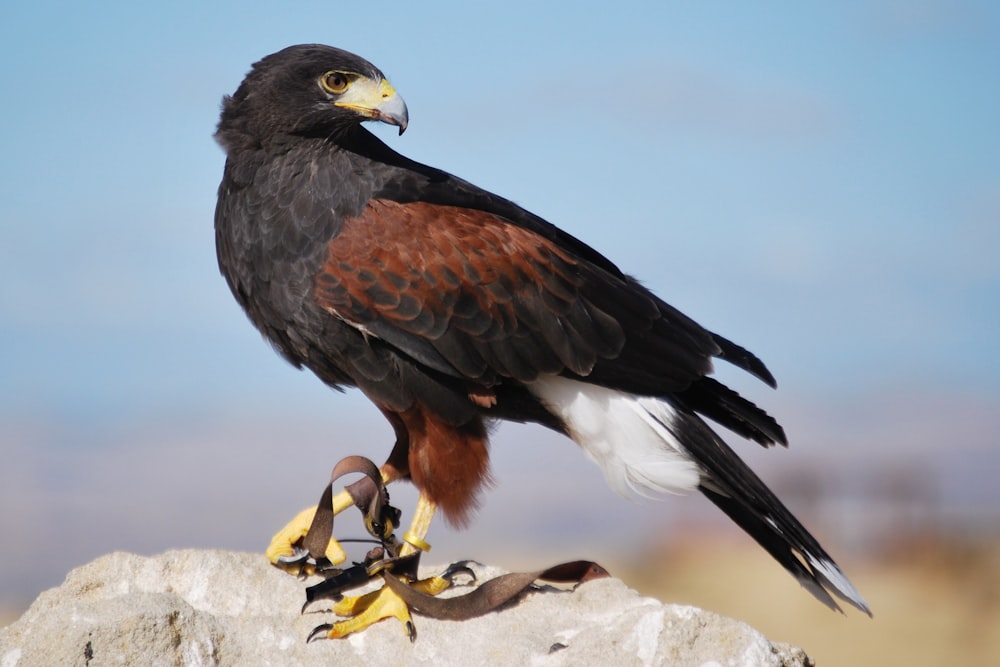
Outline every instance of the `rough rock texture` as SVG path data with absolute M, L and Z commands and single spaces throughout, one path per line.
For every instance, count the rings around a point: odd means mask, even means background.
M 71 572 L 62 586 L 42 593 L 20 620 L 0 631 L 0 667 L 139 665 L 333 665 L 337 664 L 452 665 L 499 664 L 522 665 L 811 665 L 801 649 L 772 643 L 745 624 L 691 607 L 665 604 L 640 596 L 617 579 L 592 580 L 572 592 L 548 590 L 527 593 L 515 606 L 468 621 L 450 622 L 415 616 L 419 637 L 412 645 L 393 618 L 344 640 L 304 641 L 313 627 L 331 620 L 331 613 L 298 613 L 304 599 L 304 583 L 269 566 L 261 555 L 218 551 L 183 550 L 150 557 L 115 552 Z M 480 567 L 480 581 L 500 572 Z

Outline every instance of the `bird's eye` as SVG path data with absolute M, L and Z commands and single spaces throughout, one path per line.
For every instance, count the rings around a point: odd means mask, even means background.
M 335 71 L 331 71 L 324 74 L 320 80 L 323 89 L 332 94 L 339 94 L 344 92 L 350 85 L 350 81 L 345 73 Z

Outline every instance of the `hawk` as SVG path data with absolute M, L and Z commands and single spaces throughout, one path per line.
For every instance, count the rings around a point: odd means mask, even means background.
M 712 377 L 714 359 L 725 361 L 775 387 L 775 379 L 758 357 L 679 312 L 587 244 L 514 203 L 448 173 L 401 156 L 361 125 L 374 120 L 406 129 L 409 111 L 380 69 L 356 55 L 328 46 L 299 44 L 257 61 L 234 94 L 224 98 L 216 137 L 227 155 L 215 216 L 218 263 L 230 289 L 256 328 L 295 367 L 309 369 L 331 388 L 357 387 L 386 415 L 397 440 L 380 472 L 386 483 L 409 479 L 419 491 L 416 515 L 404 538 L 410 552 L 428 548 L 424 538 L 436 509 L 455 527 L 468 524 L 489 475 L 488 425 L 501 420 L 536 423 L 569 436 L 599 467 L 615 492 L 648 496 L 697 489 L 748 533 L 819 600 L 836 609 L 835 596 L 869 614 L 868 605 L 826 551 L 708 424 L 708 420 L 763 446 L 787 443 L 782 427 L 763 410 Z M 276 536 L 267 554 L 276 564 L 289 555 L 310 525 L 313 513 L 307 509 Z M 333 626 L 330 637 L 355 631 L 382 616 Z M 342 493 L 333 501 L 336 512 L 352 504 Z

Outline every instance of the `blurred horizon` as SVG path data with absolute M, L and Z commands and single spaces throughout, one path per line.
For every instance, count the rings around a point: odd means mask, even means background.
M 934 534 L 989 541 L 1000 537 L 1000 364 L 990 352 L 1000 338 L 1000 91 L 1000 8 L 986 2 L 930 0 L 750 7 L 734 3 L 578 3 L 572 12 L 544 3 L 341 6 L 318 2 L 142 5 L 110 1 L 86 6 L 44 1 L 0 8 L 0 63 L 10 96 L 2 113 L 0 295 L 0 529 L 10 547 L 0 569 L 0 607 L 20 608 L 77 566 L 114 549 L 150 553 L 183 546 L 263 551 L 271 534 L 319 495 L 336 460 L 356 452 L 381 463 L 392 445 L 391 429 L 357 391 L 339 394 L 283 362 L 259 337 L 235 304 L 216 268 L 212 219 L 224 155 L 212 139 L 221 97 L 234 91 L 253 61 L 292 43 L 325 42 L 356 52 L 382 69 L 408 104 L 412 120 L 405 136 L 371 128 L 403 155 L 444 169 L 523 205 L 596 248 L 694 320 L 757 353 L 779 380 L 777 392 L 719 361 L 718 378 L 775 415 L 789 433 L 790 449 L 765 450 L 720 430 L 848 571 L 894 541 Z M 495 556 L 507 568 L 552 559 L 620 557 L 704 531 L 743 536 L 703 498 L 636 503 L 616 497 L 572 442 L 536 427 L 505 425 L 497 431 L 492 449 L 496 481 L 470 530 L 457 532 L 436 521 L 429 536 L 434 562 Z M 405 516 L 412 508 L 412 492 L 389 489 Z

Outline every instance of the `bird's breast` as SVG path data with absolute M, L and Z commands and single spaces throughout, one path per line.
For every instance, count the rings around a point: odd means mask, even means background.
M 265 159 L 253 159 L 254 169 L 230 157 L 220 189 L 216 214 L 216 235 L 219 266 L 234 295 L 256 327 L 296 364 L 308 355 L 306 338 L 323 328 L 322 323 L 312 322 L 320 311 L 313 301 L 313 282 L 327 255 L 329 245 L 339 234 L 345 212 L 356 207 L 357 193 L 352 191 L 336 161 L 322 161 L 309 151 L 297 150 Z

